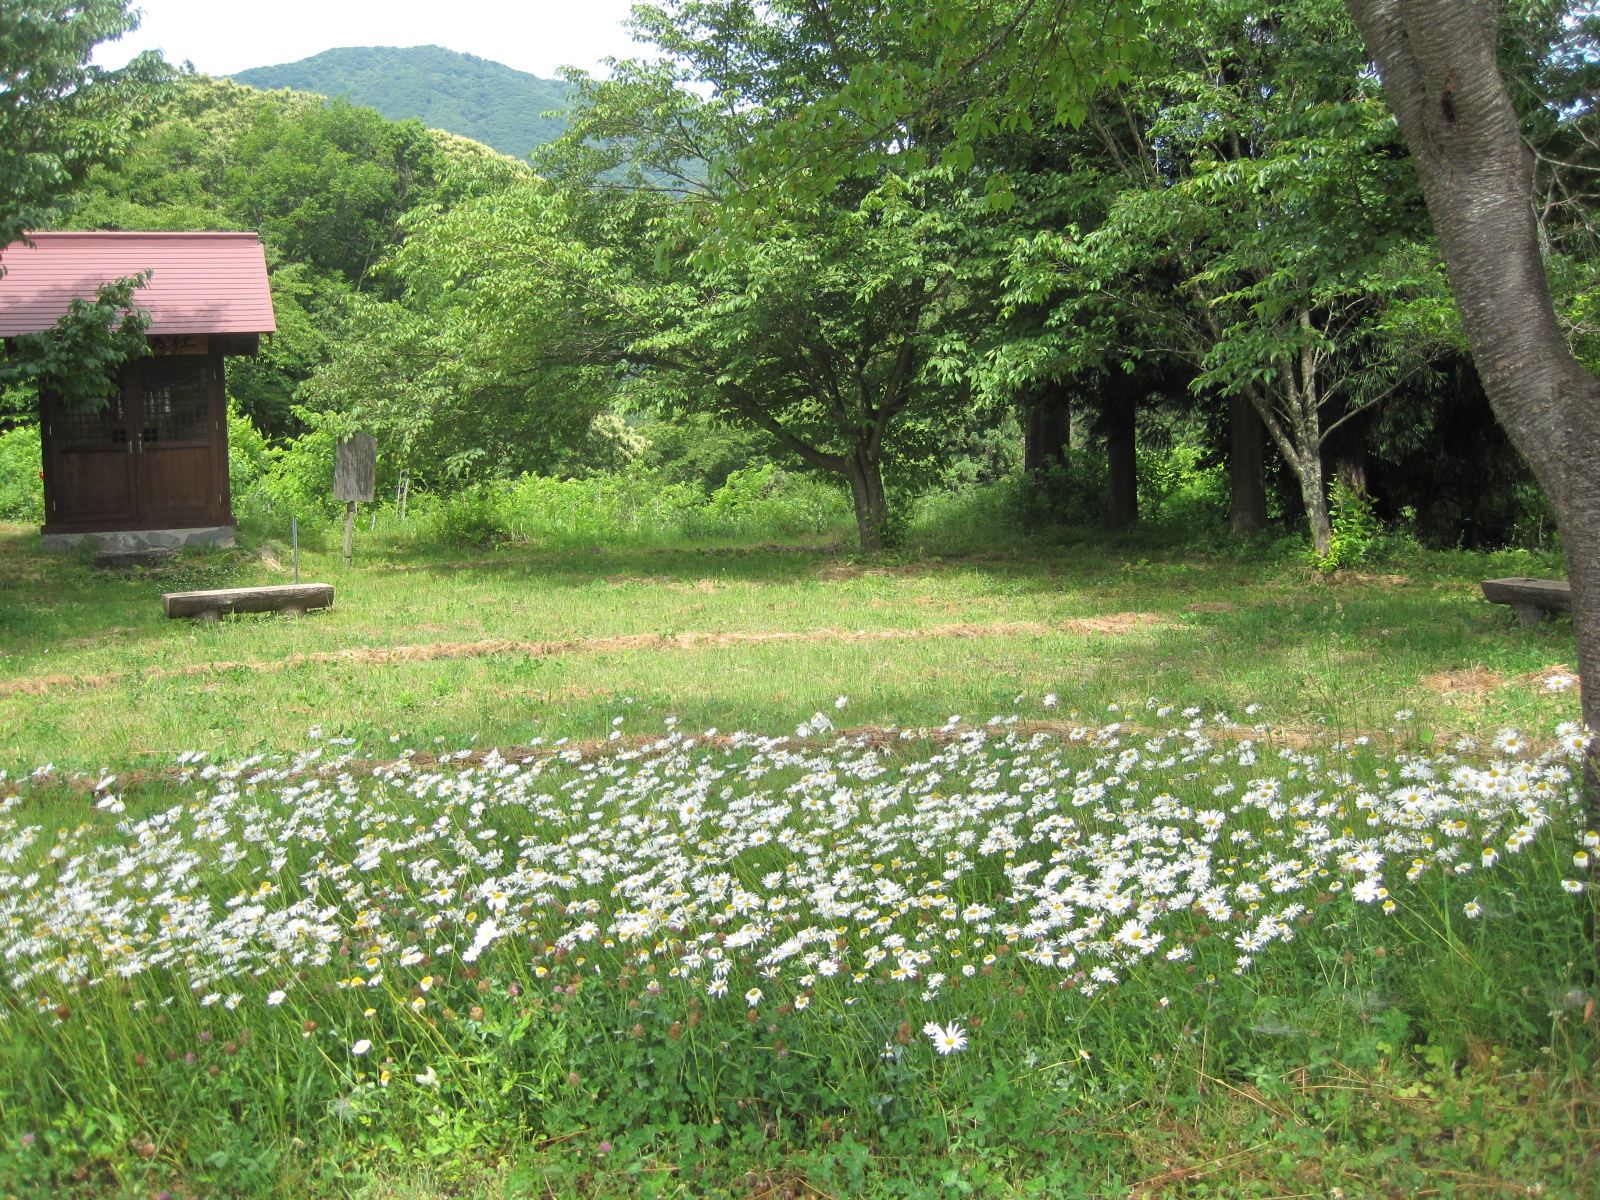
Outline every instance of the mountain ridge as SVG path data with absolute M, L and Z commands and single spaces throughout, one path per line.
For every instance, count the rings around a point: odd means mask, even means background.
M 544 112 L 566 107 L 569 88 L 565 81 L 544 79 L 491 60 L 433 45 L 408 47 L 337 47 L 295 62 L 257 67 L 233 73 L 230 79 L 265 90 L 285 88 L 345 99 L 373 108 L 391 120 L 420 119 L 425 125 L 476 140 L 512 157 L 523 158 L 537 146 L 559 137 L 567 125 L 562 118 L 544 116 Z

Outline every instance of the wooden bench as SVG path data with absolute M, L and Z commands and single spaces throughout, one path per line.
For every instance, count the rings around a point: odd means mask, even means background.
M 1511 577 L 1481 582 L 1480 586 L 1486 599 L 1492 603 L 1509 605 L 1513 607 L 1523 627 L 1537 626 L 1548 614 L 1558 611 L 1571 611 L 1570 584 L 1566 581 Z
M 297 616 L 309 610 L 332 607 L 335 592 L 332 585 L 317 583 L 300 583 L 269 586 L 168 593 L 162 595 L 163 612 L 167 618 L 194 618 L 213 621 L 228 613 L 241 612 L 279 612 Z

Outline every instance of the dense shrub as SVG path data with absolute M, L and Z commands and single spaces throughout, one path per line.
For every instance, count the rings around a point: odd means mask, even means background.
M 490 485 L 481 485 L 447 496 L 430 508 L 424 528 L 428 537 L 439 544 L 450 546 L 487 546 L 506 540 L 511 532 L 504 501 L 504 490 Z
M 36 425 L 26 425 L 0 435 L 0 520 L 29 523 L 41 523 L 44 516 L 41 477 L 41 453 L 39 429 Z

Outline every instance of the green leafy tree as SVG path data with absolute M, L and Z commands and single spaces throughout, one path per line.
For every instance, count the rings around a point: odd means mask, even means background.
M 137 28 L 137 17 L 125 0 L 5 0 L 0 5 L 0 247 L 17 241 L 26 231 L 49 225 L 69 190 L 82 183 L 91 168 L 121 156 L 148 117 L 171 70 L 154 52 L 138 56 L 125 69 L 110 71 L 89 63 L 95 45 Z
M 1504 6 L 1476 0 L 1345 0 L 1383 85 L 1415 169 L 1468 345 L 1494 410 L 1536 475 L 1557 514 L 1570 580 L 1586 721 L 1600 729 L 1600 464 L 1591 450 L 1600 439 L 1600 383 L 1574 353 L 1552 294 L 1535 204 L 1533 160 L 1503 62 Z M 766 143 L 791 143 L 793 190 L 814 192 L 869 170 L 896 152 L 896 134 L 934 109 L 946 115 L 950 137 L 944 153 L 958 163 L 985 135 L 1034 121 L 1041 97 L 1059 122 L 1080 123 L 1091 95 L 1127 79 L 1150 58 L 1161 34 L 1186 32 L 1195 7 L 1183 0 L 1157 4 L 952 0 L 912 4 L 825 6 L 779 0 L 770 8 L 780 19 L 801 21 L 803 8 L 830 16 L 849 11 L 876 31 L 899 29 L 877 41 L 884 53 L 766 135 Z M 1576 59 L 1594 59 L 1590 5 L 1551 4 L 1546 26 L 1574 35 Z M 1588 761 L 1596 818 L 1600 814 L 1600 749 Z M 1593 104 L 1585 95 L 1576 106 L 1581 117 Z M 767 147 L 752 145 L 739 153 L 763 154 Z
M 658 413 L 707 415 L 761 431 L 782 451 L 850 486 L 863 547 L 882 546 L 890 518 L 884 464 L 906 469 L 935 458 L 940 428 L 964 419 L 974 399 L 965 373 L 971 344 L 981 337 L 999 254 L 960 214 L 982 217 L 984 209 L 937 169 L 906 176 L 887 170 L 869 183 L 781 205 L 761 227 L 721 221 L 729 205 L 764 183 L 753 166 L 706 169 L 756 119 L 744 93 L 728 88 L 711 101 L 698 97 L 672 69 L 625 63 L 611 82 L 576 81 L 581 97 L 569 135 L 540 160 L 549 177 L 419 221 L 393 269 L 408 282 L 414 344 L 429 346 L 435 361 L 389 402 L 389 412 L 440 413 L 487 398 L 486 383 L 521 388 L 549 413 L 586 391 Z M 382 341 L 363 337 L 371 352 L 356 345 L 318 380 L 354 399 L 396 355 Z M 500 409 L 483 429 L 507 425 Z
M 1318 557 L 1327 557 L 1331 534 L 1324 449 L 1330 437 L 1384 399 L 1438 347 L 1427 328 L 1398 314 L 1445 295 L 1442 278 L 1425 246 L 1414 180 L 1374 81 L 1361 79 L 1362 46 L 1341 5 L 1330 1 L 1248 6 L 1227 0 L 1210 5 L 1166 47 L 1165 68 L 1090 100 L 1086 125 L 1105 139 L 1102 161 L 1119 164 L 1103 218 L 1096 225 L 1041 232 L 1019 253 L 1014 279 L 1019 299 L 1053 303 L 1052 322 L 1083 355 L 1114 361 L 1131 345 L 1186 360 L 1198 389 L 1247 397 L 1297 482 Z
M 1534 174 L 1521 120 L 1502 69 L 1500 7 L 1467 0 L 1348 0 L 1414 161 L 1449 275 L 1462 326 L 1490 402 L 1514 443 L 1528 461 L 1557 515 L 1571 586 L 1584 715 L 1591 728 L 1600 729 L 1600 469 L 1592 448 L 1600 441 L 1600 382 L 1574 354 L 1553 299 L 1534 202 Z M 1592 745 L 1586 762 L 1590 819 L 1600 824 L 1600 748 Z M 1578 57 L 1595 57 L 1593 20 L 1575 28 Z M 1558 28 L 1570 29 L 1568 8 L 1554 14 Z M 1594 102 L 1585 97 L 1579 116 Z
M 305 93 L 265 92 L 223 80 L 191 76 L 173 89 L 148 132 L 121 161 L 92 172 L 65 224 L 81 229 L 260 230 L 267 252 L 278 330 L 257 357 L 230 362 L 229 392 L 263 431 L 280 437 L 301 428 L 294 411 L 298 387 L 330 356 L 330 333 L 344 320 L 354 295 L 395 295 L 403 285 L 373 270 L 404 238 L 406 216 L 425 207 L 450 204 L 529 176 L 526 167 L 469 140 L 421 128 L 420 122 L 391 122 L 371 110 Z
M 137 18 L 124 0 L 6 0 L 0 4 L 0 249 L 57 218 L 69 193 L 82 184 L 90 169 L 120 157 L 149 116 L 171 71 L 158 55 L 145 53 L 121 70 L 109 71 L 89 64 L 94 46 L 136 28 Z M 99 288 L 94 298 L 76 297 L 53 330 L 17 337 L 0 355 L 0 386 L 32 385 L 53 388 L 71 407 L 92 406 L 109 396 L 122 362 L 146 351 L 147 318 L 133 308 L 133 294 L 144 278 L 127 278 Z

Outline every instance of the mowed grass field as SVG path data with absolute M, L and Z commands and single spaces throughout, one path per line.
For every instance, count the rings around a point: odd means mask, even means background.
M 227 552 L 129 571 L 39 553 L 28 530 L 0 529 L 0 759 L 12 771 L 51 762 L 68 771 L 129 770 L 197 750 L 219 758 L 305 747 L 311 727 L 376 748 L 398 733 L 404 745 L 525 745 L 535 738 L 600 739 L 620 715 L 625 735 L 652 735 L 671 714 L 687 728 L 786 732 L 821 708 L 840 724 L 914 727 L 1016 712 L 1029 719 L 1095 715 L 1151 699 L 1227 712 L 1254 703 L 1277 724 L 1380 730 L 1404 707 L 1436 734 L 1547 727 L 1576 715 L 1576 690 L 1549 691 L 1545 679 L 1573 662 L 1570 624 L 1563 618 L 1523 630 L 1508 609 L 1483 602 L 1476 582 L 1494 575 L 1540 573 L 1527 555 L 1437 555 L 1324 580 L 1298 565 L 1258 564 L 1203 553 L 1076 546 L 869 561 L 816 549 L 419 551 L 391 540 L 361 539 L 353 569 L 336 554 L 302 553 L 302 578 L 336 586 L 335 608 L 301 618 L 242 615 L 211 624 L 162 618 L 161 592 L 284 582 L 289 569 L 271 553 Z

